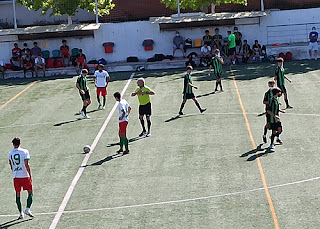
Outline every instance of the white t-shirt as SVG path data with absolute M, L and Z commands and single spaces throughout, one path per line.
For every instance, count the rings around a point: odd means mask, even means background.
M 96 86 L 99 87 L 105 87 L 107 86 L 107 82 L 106 81 L 107 77 L 110 77 L 107 71 L 103 70 L 101 72 L 98 70 L 96 70 L 94 74 L 94 76 L 96 79 Z
M 119 123 L 126 121 L 128 121 L 129 120 L 128 115 L 129 115 L 128 111 L 130 106 L 126 100 L 125 99 L 121 99 L 121 101 L 119 103 L 119 118 L 121 118 L 123 114 L 123 111 L 125 111 L 125 115 L 122 120 L 119 120 Z
M 203 45 L 203 47 L 201 47 L 201 52 L 205 54 L 210 54 L 211 50 L 211 47 L 209 46 L 208 45 L 206 49 Z
M 5 66 L 4 63 L 4 61 L 0 59 L 0 66 Z
M 25 160 L 30 160 L 30 155 L 28 150 L 24 149 L 19 147 L 20 148 L 14 148 L 11 152 L 10 150 L 9 155 L 8 157 L 11 162 L 11 163 L 13 170 L 13 178 L 25 178 L 29 177 L 29 174 L 26 169 L 25 164 Z
M 41 65 L 45 63 L 44 57 L 43 59 L 42 57 L 39 61 L 39 58 L 36 58 L 35 60 L 35 64 L 37 64 Z

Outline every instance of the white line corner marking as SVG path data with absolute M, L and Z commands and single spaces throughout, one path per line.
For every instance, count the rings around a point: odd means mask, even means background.
M 56 215 L 51 224 L 50 229 L 55 229 L 61 217 L 65 210 L 67 204 L 73 192 L 76 185 L 82 174 L 93 151 L 101 137 L 109 122 L 118 105 L 118 102 L 116 102 L 106 119 L 99 132 L 98 133 L 91 146 L 91 150 L 85 157 L 82 163 L 80 168 L 79 168 L 77 173 L 74 178 L 60 206 Z M 136 73 L 132 73 L 121 93 L 122 97 L 123 96 L 133 78 L 135 74 Z

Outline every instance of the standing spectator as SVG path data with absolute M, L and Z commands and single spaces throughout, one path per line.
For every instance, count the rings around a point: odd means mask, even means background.
M 258 42 L 258 40 L 255 40 L 255 42 L 253 46 L 252 45 L 253 59 L 255 61 L 257 57 L 259 60 L 261 55 L 262 57 L 262 54 L 261 46 Z
M 4 61 L 0 59 L 0 70 L 2 77 L 2 79 L 5 79 L 5 66 Z
M 67 66 L 71 65 L 70 64 L 70 60 L 69 45 L 68 47 L 67 42 L 66 40 L 62 40 L 62 46 L 60 48 L 60 53 L 61 51 L 63 65 L 65 66 L 65 58 L 67 58 L 68 62 Z
M 45 73 L 46 68 L 45 66 L 45 62 L 44 57 L 43 59 L 41 55 L 37 55 L 39 56 L 35 59 L 35 67 L 36 77 L 38 77 L 38 70 L 41 69 L 43 70 L 43 74 L 44 74 L 43 76 L 45 77 Z
M 25 59 L 23 61 L 24 77 L 26 78 L 26 73 L 27 71 L 31 71 L 32 73 L 32 78 L 34 75 L 34 63 L 32 61 L 30 56 L 28 54 Z
M 228 41 L 224 40 L 224 45 L 222 47 L 222 54 L 221 52 L 223 59 L 229 59 L 229 55 L 230 51 L 228 43 Z
M 238 53 L 239 54 L 241 50 L 242 46 L 242 40 L 241 42 L 242 37 L 242 33 L 238 31 L 238 27 L 234 27 L 234 31 L 236 46 L 236 53 Z
M 243 52 L 242 61 L 243 63 L 247 63 L 249 58 L 250 58 L 251 52 L 250 46 L 247 44 L 247 40 L 242 41 L 244 42 L 243 46 L 242 47 Z
M 85 54 L 83 54 L 83 50 L 81 49 L 80 48 L 79 53 L 76 57 L 77 58 L 76 60 L 77 64 L 77 68 L 80 69 L 84 69 L 86 65 L 86 60 L 87 62 Z
M 312 30 L 309 35 L 310 42 L 309 43 L 309 50 L 310 60 L 312 57 L 312 50 L 314 50 L 314 51 L 315 60 L 317 60 L 318 43 L 317 41 L 318 37 L 318 32 L 316 32 L 316 27 L 312 27 Z
M 22 61 L 25 60 L 28 55 L 30 56 L 31 55 L 31 51 L 28 47 L 27 43 L 24 43 L 23 45 L 24 47 L 21 51 Z
M 176 49 L 180 49 L 182 51 L 183 57 L 185 56 L 183 44 L 183 37 L 181 36 L 180 35 L 178 31 L 176 31 L 176 34 L 174 38 L 173 39 L 173 56 L 174 56 Z
M 12 58 L 10 60 L 11 65 L 11 69 L 14 71 L 20 71 L 22 69 L 21 65 L 21 61 L 19 57 L 16 53 L 14 53 Z
M 213 37 L 213 44 L 214 42 L 213 48 L 216 49 L 220 49 L 221 47 L 221 42 L 223 38 L 221 37 L 223 36 L 219 34 L 219 30 L 217 27 L 215 30 L 215 35 Z
M 41 56 L 42 52 L 41 48 L 38 47 L 38 43 L 36 42 L 33 43 L 34 47 L 32 48 L 31 49 L 31 57 L 34 61 L 40 54 Z
M 209 46 L 205 43 L 204 46 L 201 47 L 200 63 L 202 64 L 206 63 L 204 64 L 208 64 L 209 61 L 211 57 L 211 47 Z
M 233 65 L 235 65 L 235 56 L 236 48 L 235 35 L 230 32 L 232 31 L 227 31 L 229 44 L 229 50 L 230 48 L 229 56 L 231 60 Z
M 209 34 L 209 30 L 206 30 L 205 33 L 204 37 L 203 35 L 203 40 L 204 44 L 207 44 L 209 46 L 213 45 L 212 44 L 213 37 Z

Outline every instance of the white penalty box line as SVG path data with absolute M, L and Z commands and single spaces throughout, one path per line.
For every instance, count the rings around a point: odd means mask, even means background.
M 92 144 L 90 152 L 86 155 L 77 173 L 72 181 L 71 185 L 70 185 L 66 194 L 51 224 L 50 229 L 55 229 L 61 217 L 64 212 L 67 205 L 73 192 L 75 187 L 83 172 L 92 153 L 100 139 L 108 124 L 110 120 L 118 105 L 118 102 L 116 102 L 113 107 L 106 119 L 97 135 Z M 121 96 L 123 96 L 132 80 L 135 74 L 136 73 L 132 73 L 121 93 Z

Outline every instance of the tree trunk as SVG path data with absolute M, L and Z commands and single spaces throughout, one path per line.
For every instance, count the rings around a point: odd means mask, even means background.
M 216 7 L 214 3 L 212 3 L 210 4 L 211 8 L 211 13 L 215 13 L 215 7 Z
M 70 15 L 68 15 L 68 25 L 71 25 L 72 23 L 72 19 Z

